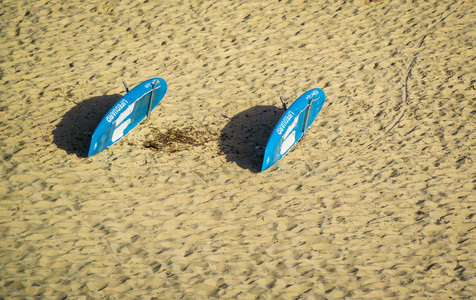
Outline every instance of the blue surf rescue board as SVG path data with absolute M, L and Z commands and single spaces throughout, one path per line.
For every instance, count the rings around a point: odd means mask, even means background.
M 271 134 L 266 147 L 262 165 L 262 171 L 266 170 L 282 158 L 285 154 L 289 152 L 294 145 L 304 136 L 306 131 L 314 121 L 323 106 L 325 99 L 324 91 L 316 88 L 308 91 L 298 98 L 285 112 L 276 125 Z
M 152 78 L 141 83 L 129 91 L 126 84 L 127 93 L 112 107 L 99 123 L 92 136 L 88 156 L 92 156 L 113 145 L 128 133 L 140 123 L 145 120 L 149 119 L 150 114 L 163 98 L 167 90 L 167 85 L 164 79 L 158 78 Z

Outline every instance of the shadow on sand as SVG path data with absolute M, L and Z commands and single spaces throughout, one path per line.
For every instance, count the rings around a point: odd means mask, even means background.
M 235 162 L 238 166 L 256 173 L 260 172 L 265 148 L 269 137 L 274 127 L 278 122 L 284 111 L 283 109 L 273 106 L 255 106 L 233 116 L 221 131 L 219 142 L 220 151 L 226 156 L 226 160 L 230 162 Z
M 53 132 L 53 142 L 60 148 L 64 150 L 69 154 L 75 154 L 79 157 L 87 157 L 92 135 L 95 129 L 101 120 L 108 111 L 122 96 L 118 94 L 108 95 L 93 97 L 81 102 L 66 113 L 58 124 Z

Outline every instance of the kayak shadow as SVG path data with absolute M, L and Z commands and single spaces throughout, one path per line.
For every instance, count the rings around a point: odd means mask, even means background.
M 100 121 L 109 110 L 122 96 L 118 94 L 106 95 L 93 97 L 83 101 L 75 106 L 66 113 L 53 131 L 53 142 L 60 148 L 64 150 L 69 154 L 75 154 L 79 157 L 87 157 L 91 139 L 93 133 Z
M 260 172 L 264 155 L 264 151 L 269 137 L 273 129 L 284 112 L 283 109 L 273 106 L 255 106 L 233 116 L 221 131 L 219 141 L 219 150 L 225 155 L 227 162 L 235 162 L 238 166 L 256 173 Z

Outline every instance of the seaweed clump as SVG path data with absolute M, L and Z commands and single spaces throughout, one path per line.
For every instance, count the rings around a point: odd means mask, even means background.
M 211 140 L 209 132 L 196 130 L 193 126 L 189 126 L 180 129 L 170 128 L 163 132 L 159 130 L 154 128 L 151 133 L 148 139 L 144 141 L 143 146 L 155 152 L 159 151 L 172 153 L 189 149 L 190 147 L 199 146 Z

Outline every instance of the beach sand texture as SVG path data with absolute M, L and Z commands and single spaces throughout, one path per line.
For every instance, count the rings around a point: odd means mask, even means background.
M 3 0 L 0 17 L 0 173 L 0 295 L 7 299 L 39 298 L 50 299 L 203 299 L 207 298 L 268 299 L 369 299 L 396 298 L 468 299 L 476 295 L 476 38 L 474 1 L 422 1 L 396 0 L 373 3 L 366 1 L 89 1 Z M 169 90 L 147 124 L 142 124 L 114 146 L 91 158 L 85 157 L 92 131 L 106 111 L 124 94 L 123 78 L 131 87 L 154 76 L 166 79 Z M 323 88 L 327 97 L 325 105 L 304 139 L 269 171 L 258 173 L 267 138 L 282 112 L 279 94 L 289 103 L 311 88 Z M 174 130 L 196 142 L 157 149 L 146 146 Z

